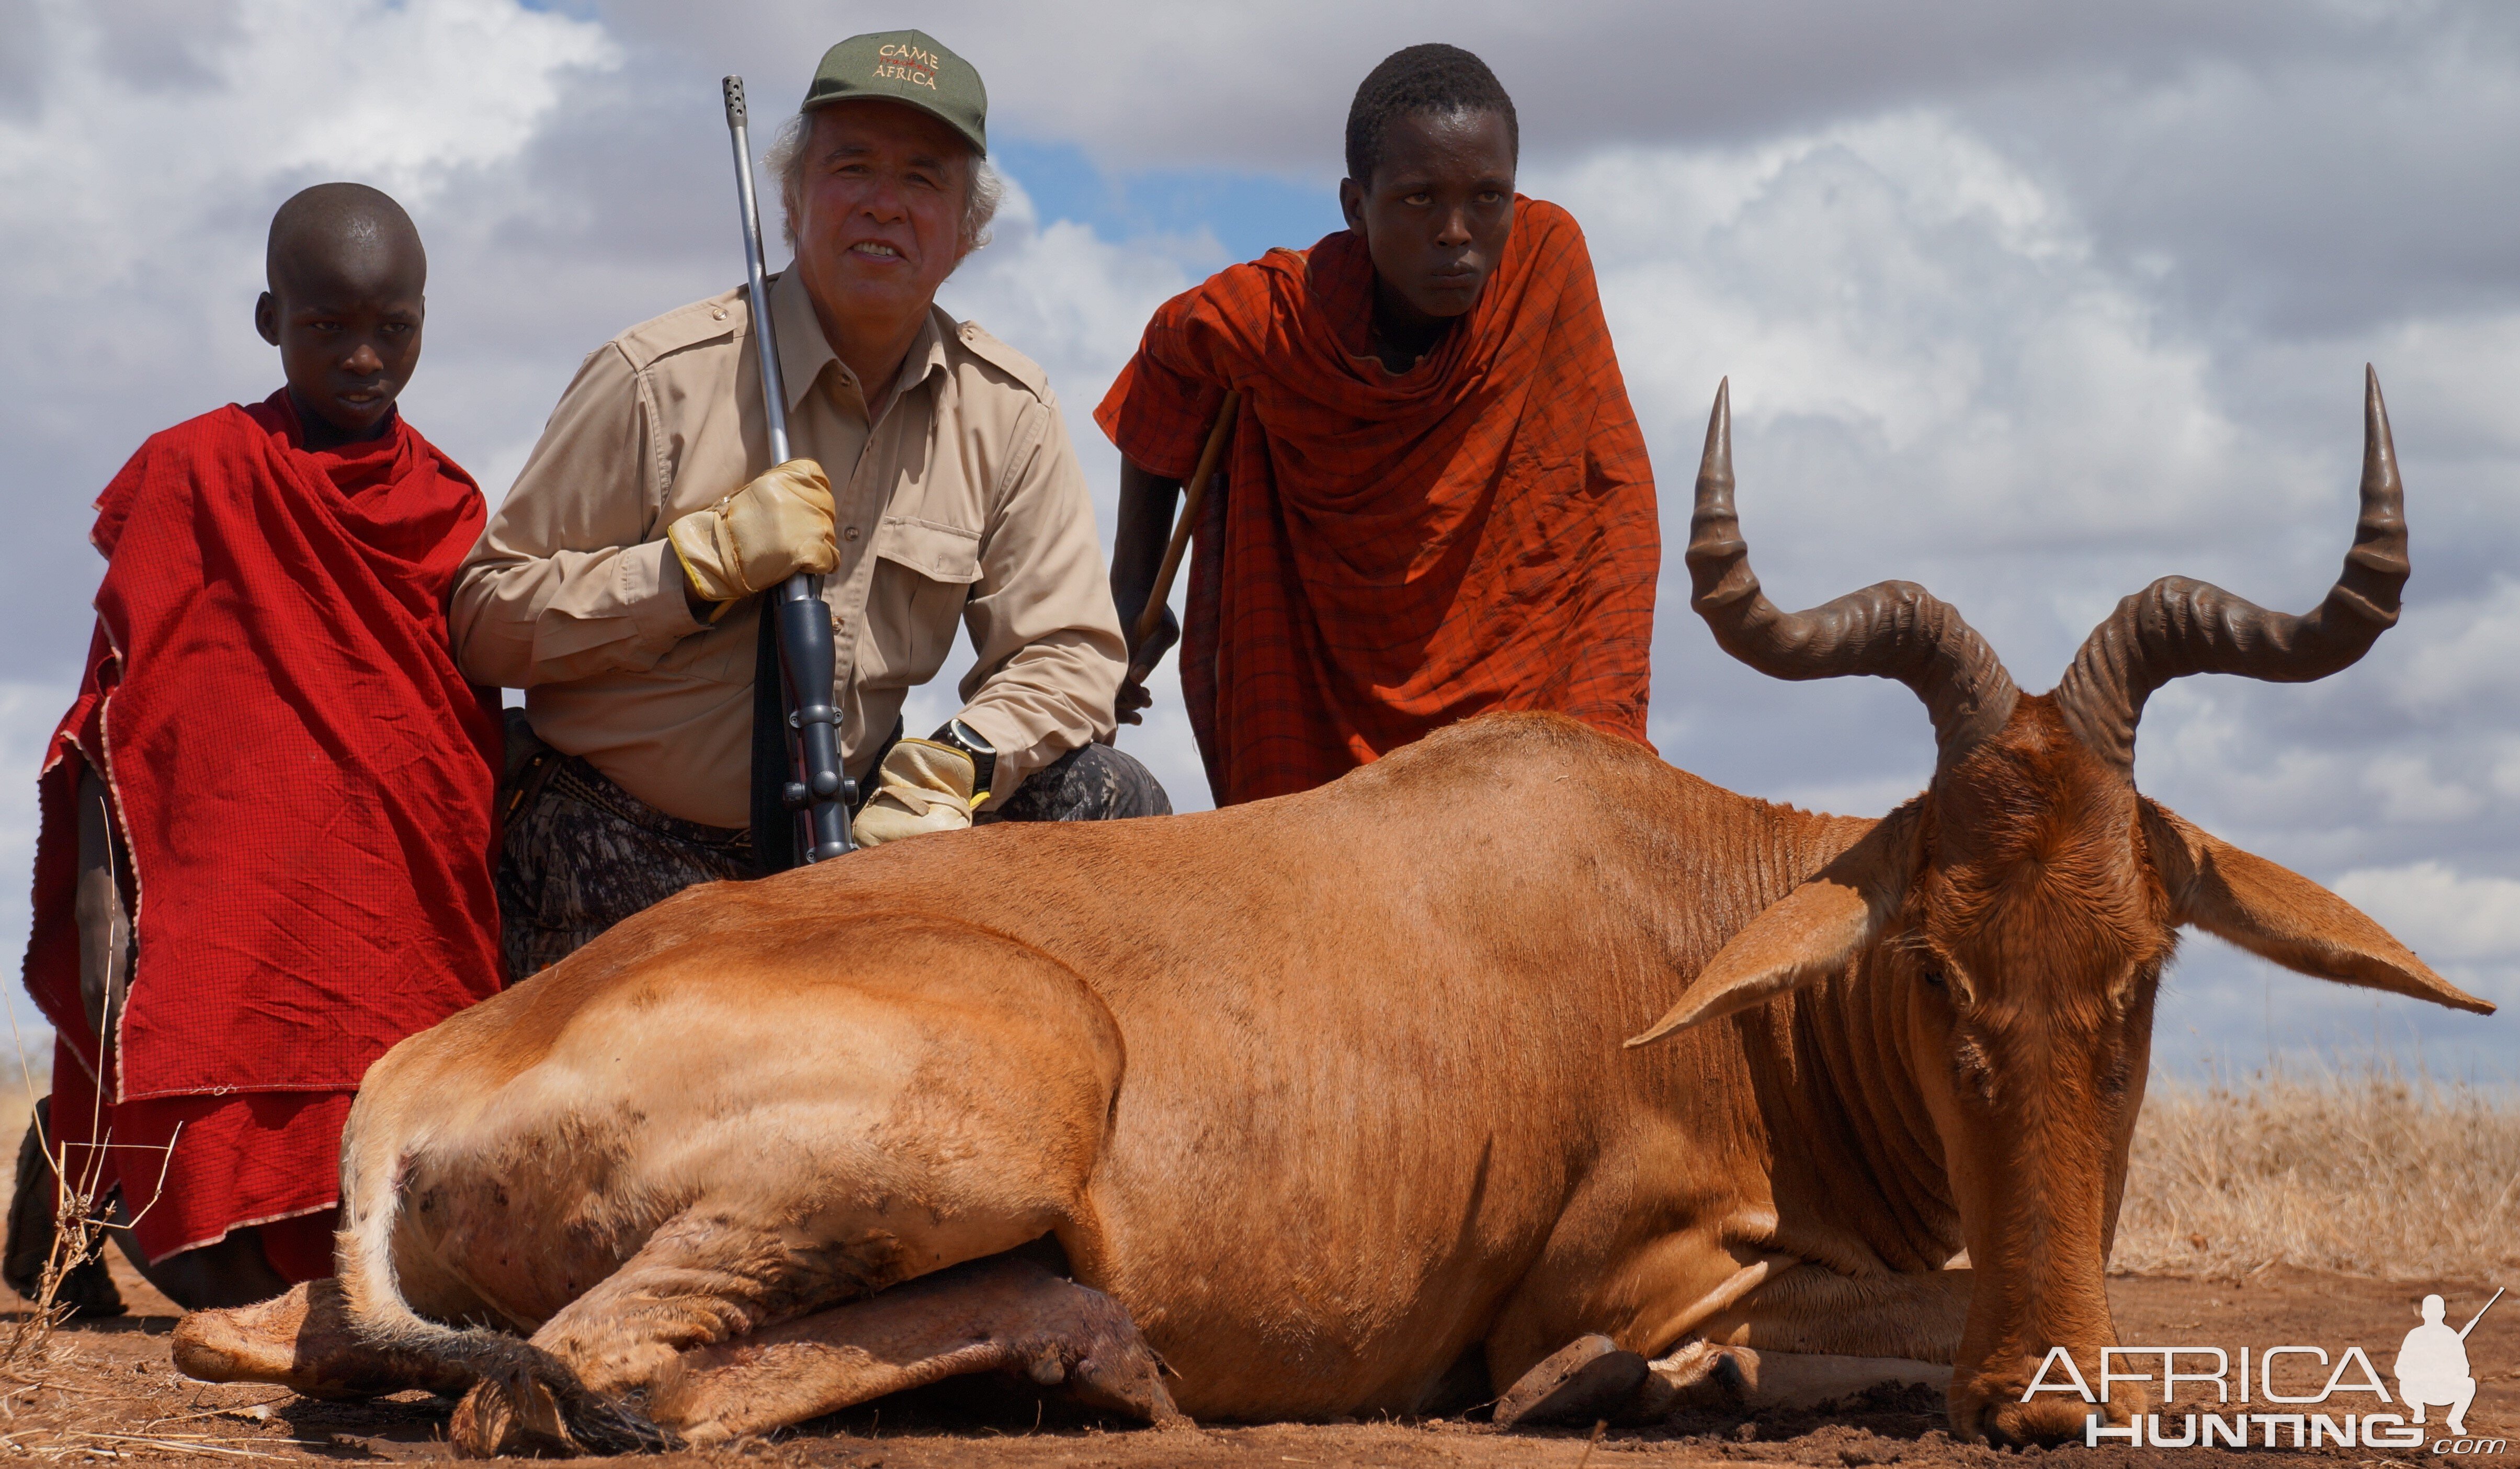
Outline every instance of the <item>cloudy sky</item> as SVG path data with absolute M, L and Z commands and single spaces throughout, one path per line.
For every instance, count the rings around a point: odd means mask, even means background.
M 1732 375 L 1744 523 L 1771 592 L 1797 607 L 1888 575 L 1920 579 L 1964 610 L 2029 689 L 2047 688 L 2115 598 L 2174 571 L 2295 611 L 2318 599 L 2351 537 L 2362 364 L 2380 370 L 2406 473 L 2415 570 L 2405 620 L 2359 668 L 2309 688 L 2194 678 L 2154 698 L 2139 742 L 2138 784 L 2215 832 L 2337 887 L 2470 989 L 2520 1001 L 2520 7 L 2404 0 L 1676 4 L 1183 5 L 518 4 L 498 0 L 0 0 L 0 498 L 13 564 L 0 604 L 0 864 L 26 870 L 34 759 L 73 686 L 100 565 L 84 543 L 91 499 L 147 433 L 277 385 L 277 361 L 248 326 L 269 211 L 297 187 L 346 177 L 392 191 L 419 220 L 432 256 L 427 358 L 404 402 L 414 421 L 502 495 L 579 356 L 627 325 L 735 282 L 741 270 L 717 78 L 744 72 L 761 116 L 800 91 L 822 48 L 852 31 L 920 24 L 981 68 L 1010 206 L 946 298 L 1049 368 L 1108 524 L 1116 458 L 1088 417 L 1155 303 L 1226 263 L 1332 229 L 1341 124 L 1356 81 L 1396 46 L 1440 38 L 1479 51 L 1518 101 L 1525 191 L 1568 205 L 1589 230 L 1624 369 L 1664 483 L 1666 546 L 1651 728 L 1665 757 L 1744 792 L 1869 814 L 1912 794 L 1930 769 L 1930 731 L 1911 695 L 1879 680 L 1778 685 L 1725 661 L 1686 606 L 1686 494 L 1715 382 Z M 2477 1021 L 2298 979 L 2194 939 L 2162 1015 L 2160 1047 L 2176 1069 L 2378 1056 L 2451 1075 L 2520 1076 L 2520 1017 Z M 1168 672 L 1158 718 L 1125 738 L 1190 808 L 1206 799 Z M 23 934 L 22 879 L 0 900 L 0 947 Z

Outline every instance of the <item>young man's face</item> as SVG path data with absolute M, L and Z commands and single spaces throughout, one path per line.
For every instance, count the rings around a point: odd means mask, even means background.
M 348 441 L 369 437 L 381 430 L 417 366 L 422 347 L 425 273 L 408 252 L 386 247 L 346 249 L 318 257 L 292 260 L 256 303 L 255 324 L 263 340 L 280 347 L 286 380 L 302 413 L 311 415 L 336 436 Z
M 870 101 L 832 105 L 817 112 L 807 143 L 794 223 L 797 266 L 827 331 L 890 330 L 889 325 L 925 311 L 962 255 L 961 226 L 972 161 L 968 145 L 944 123 L 915 109 L 885 102 Z
M 1341 205 L 1350 227 L 1366 239 L 1381 287 L 1381 305 L 1409 325 L 1429 326 L 1470 311 L 1505 251 L 1512 221 L 1514 151 L 1503 113 L 1487 111 L 1452 114 L 1401 114 L 1387 122 L 1379 161 L 1370 181 L 1342 180 Z

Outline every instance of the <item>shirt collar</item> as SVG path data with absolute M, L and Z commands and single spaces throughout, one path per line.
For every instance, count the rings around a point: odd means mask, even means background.
M 769 282 L 770 313 L 776 335 L 788 409 L 794 414 L 826 369 L 842 367 L 825 336 L 801 278 L 792 267 Z M 895 394 L 905 393 L 935 372 L 948 370 L 939 308 L 932 305 L 908 350 L 896 381 Z

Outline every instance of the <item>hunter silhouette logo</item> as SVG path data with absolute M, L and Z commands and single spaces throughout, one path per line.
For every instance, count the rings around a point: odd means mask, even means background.
M 2426 1406 L 2448 1406 L 2446 1425 L 2453 1437 L 2465 1437 L 2464 1413 L 2475 1396 L 2477 1385 L 2469 1365 L 2465 1348 L 2466 1338 L 2503 1292 L 2499 1289 L 2465 1326 L 2453 1332 L 2444 1323 L 2445 1299 L 2436 1293 L 2424 1297 L 2419 1309 L 2423 1323 L 2408 1332 L 2392 1369 L 2398 1380 L 2402 1400 L 2411 1409 L 2414 1423 L 2424 1424 Z
M 2150 1411 L 2127 1415 L 2123 1426 L 2113 1426 L 2103 1411 L 2086 1419 L 2086 1445 L 2121 1440 L 2136 1447 L 2341 1447 L 2417 1448 L 2429 1444 L 2434 1453 L 2502 1453 L 2506 1440 L 2469 1438 L 2465 1415 L 2478 1391 L 2466 1347 L 2469 1335 L 2505 1292 L 2498 1288 L 2463 1327 L 2447 1325 L 2445 1298 L 2427 1294 L 2416 1308 L 2421 1322 L 2407 1332 L 2389 1368 L 2399 1390 L 2394 1400 L 2374 1363 L 2361 1346 L 2350 1346 L 2333 1358 L 2325 1348 L 2303 1345 L 2251 1348 L 2129 1346 L 2102 1349 L 2096 1393 L 2065 1348 L 2052 1348 L 2021 1396 L 2025 1403 L 2045 1393 L 2069 1393 L 2095 1406 L 2108 1403 L 2113 1386 L 2143 1383 Z M 2431 1439 L 2426 1409 L 2445 1408 L 2445 1438 Z M 2318 1384 L 2304 1357 L 2328 1370 L 2323 1386 L 2308 1392 L 2288 1391 Z M 2180 1405 L 2182 1385 L 2197 1407 Z M 2277 1361 L 2284 1361 L 2288 1383 L 2277 1379 Z M 2251 1411 L 2260 1402 L 2274 1411 Z M 2378 1411 L 2336 1411 L 2366 1406 Z

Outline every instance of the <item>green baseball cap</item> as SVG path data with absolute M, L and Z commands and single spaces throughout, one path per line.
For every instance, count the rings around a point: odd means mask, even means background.
M 832 46 L 824 55 L 799 111 L 807 112 L 841 101 L 889 100 L 919 109 L 944 121 L 985 156 L 986 94 L 980 75 L 969 64 L 920 29 L 855 35 Z

